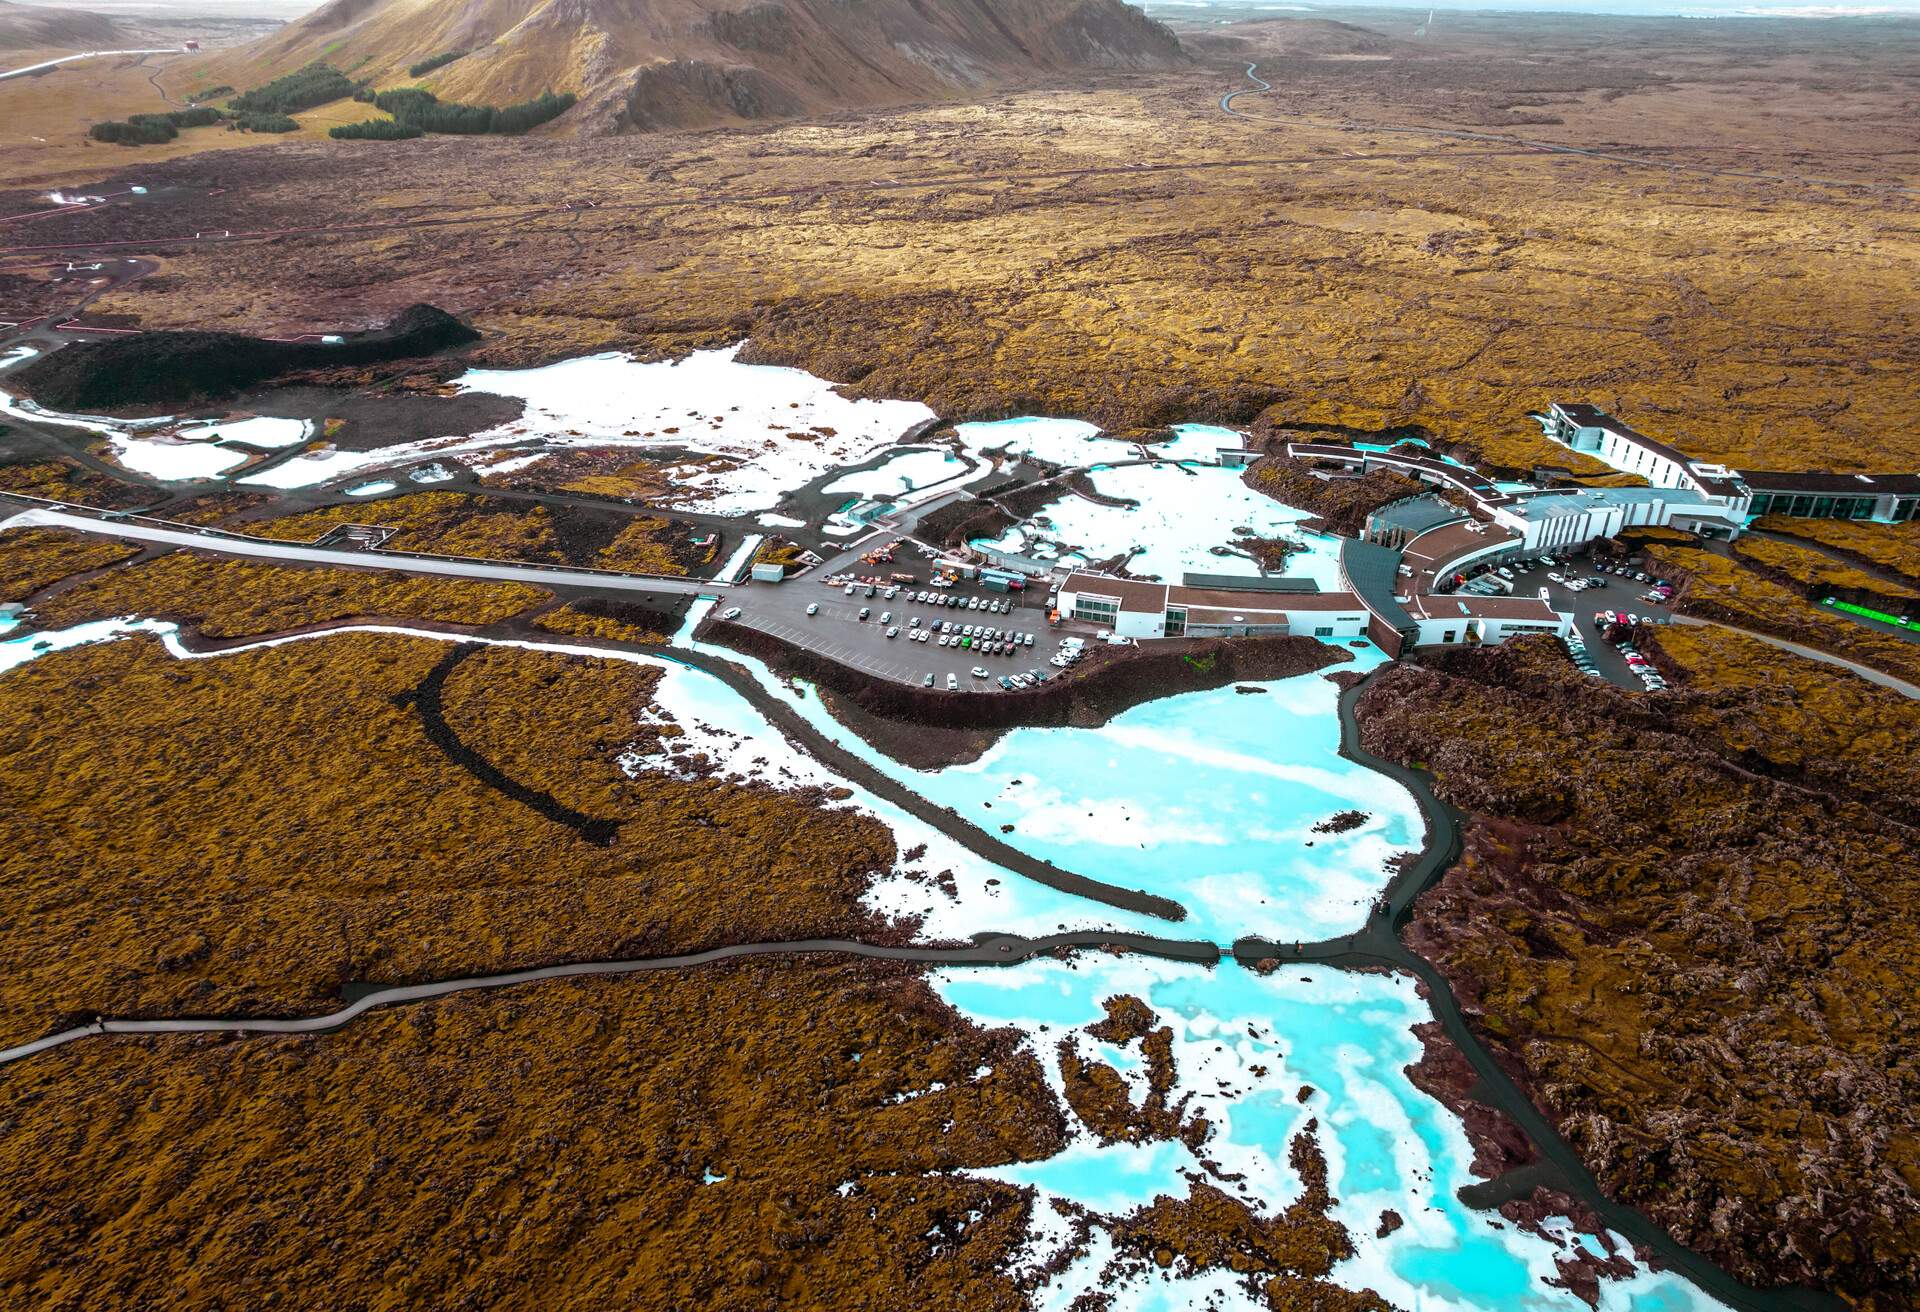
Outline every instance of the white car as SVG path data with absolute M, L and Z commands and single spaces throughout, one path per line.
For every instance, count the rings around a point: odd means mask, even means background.
M 1555 571 L 1548 574 L 1548 578 L 1551 583 L 1558 584 L 1563 584 L 1567 581 L 1561 573 Z
M 818 615 L 819 607 L 818 603 L 810 603 L 806 609 L 806 614 L 810 616 Z
M 983 667 L 975 666 L 970 672 L 972 676 L 977 679 L 985 679 L 991 677 L 989 671 Z
M 879 623 L 883 625 L 887 625 L 891 624 L 891 611 L 883 611 L 880 617 Z
M 893 639 L 898 636 L 899 630 L 897 626 L 893 626 L 886 629 L 885 635 L 887 639 Z
M 738 618 L 742 613 L 740 607 L 730 607 L 722 613 L 721 619 L 730 621 Z
M 946 686 L 948 690 L 958 690 L 959 683 L 956 675 L 949 671 L 946 681 Z

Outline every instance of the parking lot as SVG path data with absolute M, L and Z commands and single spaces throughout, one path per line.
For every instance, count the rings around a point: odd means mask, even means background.
M 1652 584 L 1600 571 L 1593 558 L 1584 553 L 1568 559 L 1555 556 L 1556 565 L 1515 571 L 1514 596 L 1537 595 L 1539 588 L 1546 587 L 1550 604 L 1557 610 L 1573 614 L 1576 628 L 1586 645 L 1587 654 L 1603 677 L 1618 685 L 1638 692 L 1645 685 L 1629 668 L 1623 654 L 1607 640 L 1593 619 L 1596 612 L 1612 611 L 1624 615 L 1638 615 L 1642 620 L 1665 624 L 1670 621 L 1670 608 L 1644 600 Z M 1603 583 L 1576 591 L 1548 579 L 1549 573 L 1560 573 L 1565 578 L 1601 578 Z
M 893 600 L 886 599 L 883 587 L 869 600 L 861 587 L 849 598 L 841 586 L 822 586 L 825 575 L 813 573 L 783 583 L 751 585 L 733 590 L 730 601 L 742 611 L 736 621 L 877 676 L 918 686 L 932 673 L 935 687 L 944 688 L 951 673 L 962 689 L 997 688 L 998 677 L 1040 669 L 1051 675 L 1059 672 L 1047 664 L 1071 626 L 1048 626 L 1043 588 L 1028 594 L 998 594 L 968 583 L 941 590 L 928 589 L 923 582 L 904 585 Z M 1033 635 L 1033 643 L 1003 656 L 910 639 L 915 618 L 923 629 L 940 620 L 959 626 L 968 624 Z M 966 608 L 966 599 L 1011 603 L 1006 614 Z M 962 599 L 958 608 L 911 599 L 920 591 Z M 989 671 L 989 679 L 975 679 L 970 672 L 977 666 Z M 897 637 L 886 638 L 888 627 L 898 628 Z M 870 615 L 864 623 L 858 618 L 863 607 Z M 819 606 L 815 615 L 806 614 L 808 605 Z

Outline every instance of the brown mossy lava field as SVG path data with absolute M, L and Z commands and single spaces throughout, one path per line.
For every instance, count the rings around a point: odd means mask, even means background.
M 667 954 L 738 942 L 853 934 L 884 941 L 900 933 L 857 905 L 868 878 L 897 857 L 886 827 L 810 793 L 725 782 L 676 741 L 682 728 L 650 713 L 658 671 L 624 662 L 384 635 L 341 634 L 203 660 L 178 660 L 144 637 L 46 655 L 0 679 L 0 826 L 7 856 L 6 1013 L 10 1040 L 25 1040 L 85 1016 L 327 1011 L 348 982 L 428 979 L 559 961 Z M 665 753 L 673 759 L 629 779 L 618 757 Z M 510 792 L 456 757 L 471 752 L 514 786 Z M 112 724 L 103 743 L 83 725 Z
M 1683 1242 L 1750 1282 L 1819 1283 L 1876 1312 L 1911 1306 L 1920 1288 L 1920 1060 L 1908 1014 L 1920 985 L 1915 883 L 1920 866 L 1920 709 L 1901 697 L 1733 633 L 1662 629 L 1665 658 L 1687 677 L 1682 691 L 1646 698 L 1591 684 L 1543 640 L 1439 656 L 1381 674 L 1357 708 L 1368 749 L 1431 769 L 1437 794 L 1468 813 L 1465 854 L 1415 906 L 1407 942 L 1443 969 L 1473 1025 L 1560 1126 L 1611 1196 L 1640 1207 Z
M 1920 62 L 1905 29 L 1841 29 L 1772 55 L 1722 25 L 1689 25 L 1683 51 L 1649 36 L 1597 60 L 1590 28 L 1538 22 L 1393 48 L 1389 60 L 1354 60 L 1262 47 L 1262 36 L 1185 72 L 735 131 L 577 142 L 290 143 L 156 164 L 143 172 L 177 188 L 160 204 L 63 216 L 46 240 L 122 239 L 219 226 L 242 232 L 342 222 L 385 225 L 295 244 L 300 259 L 264 259 L 250 242 L 172 246 L 164 284 L 130 283 L 93 307 L 147 325 L 277 332 L 370 325 L 419 300 L 459 313 L 487 334 L 471 358 L 515 365 L 616 347 L 662 356 L 751 337 L 751 359 L 804 366 L 866 395 L 922 399 L 950 420 L 1030 413 L 1078 415 L 1118 429 L 1199 420 L 1422 430 L 1510 467 L 1565 459 L 1527 415 L 1554 398 L 1590 399 L 1702 455 L 1753 467 L 1913 465 L 1911 314 L 1920 214 L 1902 192 L 1920 174 L 1899 93 Z M 1278 58 L 1276 91 L 1235 102 L 1251 121 L 1221 114 L 1217 101 L 1259 58 Z M 1489 122 L 1488 99 L 1551 101 L 1554 121 Z M 1384 126 L 1506 132 L 1514 141 L 1474 142 Z M 1859 181 L 1859 189 L 1733 175 L 1741 171 Z M 1606 146 L 1624 160 L 1555 153 L 1530 143 Z

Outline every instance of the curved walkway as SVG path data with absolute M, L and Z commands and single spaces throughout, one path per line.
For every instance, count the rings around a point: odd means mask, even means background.
M 685 955 L 563 964 L 512 972 L 374 989 L 332 1013 L 296 1018 L 102 1019 L 0 1051 L 0 1065 L 16 1061 L 95 1035 L 141 1036 L 220 1033 L 243 1035 L 299 1035 L 332 1032 L 377 1009 L 473 991 L 497 989 L 535 982 L 681 969 L 758 956 L 836 955 L 946 965 L 1008 966 L 1065 947 L 1090 947 L 1123 943 L 1129 948 L 1172 959 L 1211 964 L 1221 957 L 1217 945 L 1150 939 L 1141 936 L 1090 932 L 1033 939 L 1003 935 L 983 935 L 972 946 L 951 948 L 873 945 L 844 939 L 811 939 L 727 946 Z

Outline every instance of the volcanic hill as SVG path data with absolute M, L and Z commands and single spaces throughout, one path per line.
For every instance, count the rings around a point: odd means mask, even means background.
M 560 125 L 586 135 L 796 117 L 834 109 L 958 98 L 1080 69 L 1143 70 L 1179 65 L 1187 58 L 1169 30 L 1120 0 L 753 0 L 727 7 L 691 0 L 335 0 L 262 41 L 207 62 L 207 72 L 234 86 L 258 85 L 318 60 L 382 89 L 423 84 L 443 100 L 498 105 L 524 101 L 548 91 L 577 93 L 582 103 Z
M 21 5 L 0 0 L 0 50 L 50 50 L 70 48 L 76 51 L 109 47 L 119 44 L 126 35 L 120 23 L 107 15 L 81 10 Z

